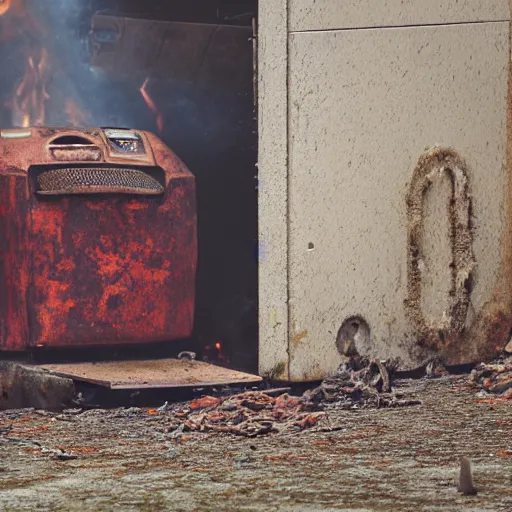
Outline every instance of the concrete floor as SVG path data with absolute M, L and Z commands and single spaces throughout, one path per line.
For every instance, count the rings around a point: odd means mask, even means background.
M 331 423 L 341 429 L 332 432 L 308 431 L 250 439 L 217 434 L 187 433 L 175 439 L 168 426 L 174 421 L 172 412 L 154 415 L 145 410 L 93 410 L 80 414 L 44 414 L 22 411 L 7 411 L 0 414 L 0 511 L 40 510 L 63 511 L 113 510 L 132 511 L 291 511 L 295 512 L 360 511 L 512 511 L 512 402 L 483 400 L 466 387 L 466 377 L 451 377 L 435 381 L 404 381 L 399 383 L 406 394 L 424 400 L 423 406 L 382 410 L 328 411 Z M 481 492 L 475 497 L 463 497 L 457 493 L 454 482 L 459 454 L 468 455 L 473 462 L 475 483 Z M 55 460 L 47 449 L 61 448 L 79 456 L 73 460 Z M 42 446 L 1 441 L 10 427 L 9 436 L 39 442 Z

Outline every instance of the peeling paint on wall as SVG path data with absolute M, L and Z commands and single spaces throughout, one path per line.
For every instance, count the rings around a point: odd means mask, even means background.
M 434 147 L 422 155 L 414 171 L 407 198 L 407 210 L 408 232 L 407 244 L 408 258 L 407 265 L 408 271 L 407 296 L 405 306 L 409 319 L 417 334 L 419 347 L 437 351 L 444 349 L 455 341 L 464 330 L 470 301 L 473 274 L 476 264 L 473 252 L 472 213 L 471 198 L 466 164 L 457 152 L 450 148 Z M 427 320 L 421 307 L 424 267 L 423 261 L 424 211 L 425 197 L 432 188 L 436 174 L 447 174 L 451 183 L 451 196 L 447 206 L 452 260 L 450 264 L 451 284 L 449 292 L 449 306 L 443 317 L 435 320 Z

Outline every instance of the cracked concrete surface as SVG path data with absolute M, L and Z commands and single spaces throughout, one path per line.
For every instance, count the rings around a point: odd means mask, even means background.
M 340 411 L 327 410 L 332 423 L 341 429 L 333 432 L 310 431 L 250 439 L 213 434 L 190 433 L 174 436 L 169 427 L 173 421 L 172 411 L 159 414 L 146 410 L 93 410 L 82 414 L 64 415 L 17 411 L 0 412 L 0 433 L 1 438 L 16 437 L 39 442 L 50 449 L 60 448 L 78 455 L 76 460 L 59 461 L 33 447 L 10 443 L 0 443 L 0 511 L 45 510 L 81 510 L 266 511 L 459 511 L 512 511 L 512 446 L 510 438 L 512 411 L 510 402 L 478 398 L 475 390 L 466 388 L 466 377 L 450 377 L 435 381 L 402 381 L 399 386 L 407 395 L 423 399 L 423 406 L 395 409 Z M 464 497 L 457 493 L 454 482 L 459 454 L 466 454 L 473 462 L 475 484 L 481 492 L 475 497 Z

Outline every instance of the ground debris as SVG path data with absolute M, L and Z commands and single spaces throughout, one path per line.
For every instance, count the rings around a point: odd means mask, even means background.
M 366 408 L 399 407 L 414 405 L 421 405 L 421 401 L 404 398 L 400 395 L 393 392 L 392 387 L 393 376 L 399 365 L 399 360 L 392 360 L 380 361 L 356 356 L 349 359 L 347 363 L 342 363 L 338 369 L 336 376 L 325 380 L 316 388 L 306 391 L 304 395 L 313 403 L 324 402 L 332 404 L 336 407 L 344 409 Z
M 183 431 L 214 432 L 226 433 L 248 437 L 255 437 L 285 430 L 302 430 L 314 425 L 326 416 L 325 412 L 320 411 L 304 397 L 293 397 L 286 393 L 274 397 L 262 391 L 251 391 L 227 397 L 219 397 L 207 396 L 194 400 L 180 411 L 176 411 L 176 416 L 183 419 Z
M 167 411 L 172 409 L 172 408 L 169 404 L 167 400 L 162 406 L 155 410 L 159 413 L 163 413 L 167 412 Z
M 469 377 L 470 384 L 479 389 L 486 394 L 499 396 L 506 399 L 512 399 L 512 357 L 510 356 L 499 361 L 489 364 L 481 363 L 473 369 Z
M 171 402 L 172 394 L 147 404 L 157 408 L 167 400 L 172 409 L 156 416 L 162 424 L 146 421 L 152 418 L 144 410 L 136 415 L 117 417 L 118 408 L 101 410 L 101 414 L 81 413 L 77 422 L 55 422 L 34 412 L 28 414 L 32 421 L 20 421 L 24 416 L 10 419 L 13 413 L 0 412 L 0 426 L 13 425 L 8 437 L 37 441 L 43 446 L 62 449 L 78 456 L 77 460 L 61 461 L 40 451 L 37 445 L 22 445 L 18 442 L 0 442 L 0 510 L 179 510 L 184 512 L 267 511 L 275 510 L 292 511 L 374 510 L 385 511 L 459 512 L 463 510 L 505 512 L 512 511 L 511 481 L 512 449 L 510 442 L 512 411 L 505 403 L 495 407 L 482 406 L 474 399 L 475 389 L 468 386 L 468 374 L 440 379 L 396 379 L 391 382 L 394 391 L 423 401 L 423 407 L 408 407 L 398 410 L 363 408 L 349 412 L 332 404 L 321 403 L 328 415 L 330 425 L 326 427 L 325 420 L 306 430 L 263 435 L 253 438 L 225 434 L 175 431 L 183 422 L 174 416 L 173 410 L 188 407 L 188 402 Z M 460 454 L 471 459 L 475 487 L 480 491 L 476 496 L 466 497 L 456 492 Z M 39 430 L 39 425 L 50 425 L 46 431 Z M 254 412 L 255 417 L 268 412 Z
M 13 427 L 12 428 L 12 424 L 4 424 L 2 421 L 0 424 L 0 436 L 3 435 L 9 434 L 11 431 Z
M 449 375 L 449 372 L 440 358 L 434 356 L 427 364 L 425 370 L 425 374 L 426 378 L 432 379 L 434 378 L 445 377 Z
M 77 454 L 70 453 L 60 448 L 48 448 L 42 445 L 40 442 L 29 439 L 13 437 L 0 437 L 0 445 L 14 444 L 43 454 L 48 455 L 55 459 L 60 460 L 72 460 L 78 458 Z
M 61 449 L 56 449 L 51 451 L 53 452 L 51 453 L 52 457 L 58 460 L 66 461 L 67 460 L 73 460 L 78 458 L 78 455 L 71 453 L 65 451 Z
M 285 392 L 276 395 L 262 391 L 248 391 L 234 395 L 222 397 L 208 395 L 195 399 L 179 408 L 175 409 L 173 417 L 179 421 L 172 436 L 177 437 L 185 432 L 216 432 L 248 437 L 255 437 L 274 433 L 299 432 L 311 428 L 333 430 L 327 413 L 324 409 L 327 404 L 336 408 L 399 407 L 414 405 L 421 405 L 421 401 L 408 399 L 392 391 L 392 379 L 399 362 L 393 360 L 385 361 L 371 360 L 357 356 L 340 366 L 335 377 L 324 380 L 320 386 L 304 392 L 302 396 L 293 396 Z
M 178 354 L 178 359 L 185 360 L 195 360 L 196 358 L 196 354 L 195 352 L 187 351 L 183 351 Z

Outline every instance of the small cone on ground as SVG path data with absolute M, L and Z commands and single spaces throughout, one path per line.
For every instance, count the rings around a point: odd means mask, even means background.
M 474 486 L 472 477 L 471 464 L 468 458 L 461 456 L 459 460 L 460 460 L 460 472 L 458 489 L 462 494 L 467 495 L 477 495 L 477 490 Z

